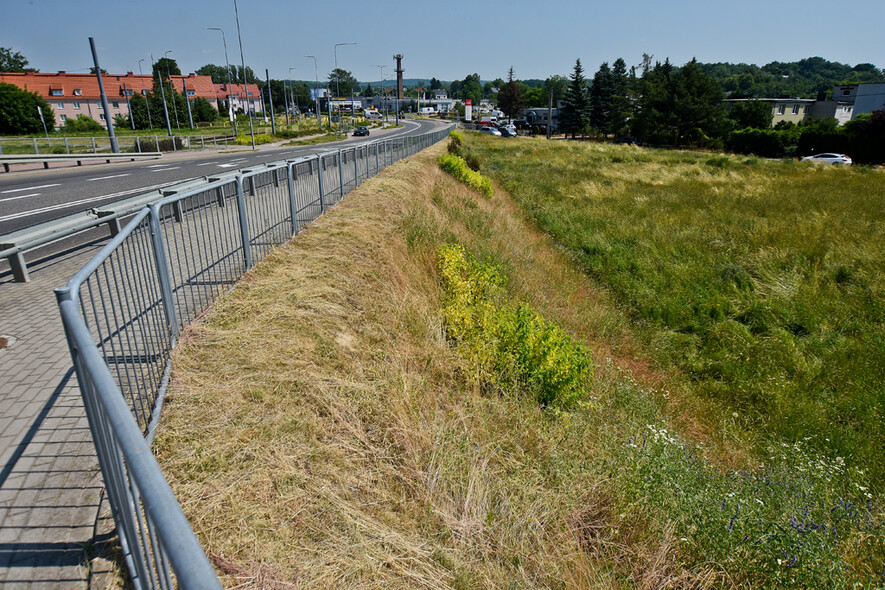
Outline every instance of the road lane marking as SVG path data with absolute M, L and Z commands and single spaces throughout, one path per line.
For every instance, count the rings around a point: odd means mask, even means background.
M 216 162 L 212 161 L 214 162 L 209 162 L 198 164 L 196 165 L 199 166 L 204 166 L 214 164 L 218 163 Z
M 0 191 L 0 194 L 4 194 L 34 190 L 57 186 L 61 185 L 57 183 L 55 184 L 50 184 L 30 187 Z
M 167 168 L 157 169 L 150 171 L 153 172 L 163 172 L 171 170 L 179 169 L 181 167 L 171 167 Z
M 0 217 L 0 222 L 13 220 L 52 211 L 90 203 L 101 200 L 114 198 L 129 195 L 135 193 L 146 193 L 158 188 L 171 185 L 167 182 L 145 187 L 136 188 L 96 197 L 41 208 Z
M 35 196 L 39 196 L 41 193 L 33 193 L 31 194 L 18 196 L 0 199 L 0 202 L 4 202 L 8 201 L 21 199 Z
M 130 176 L 129 172 L 124 174 L 121 174 L 108 176 L 89 179 L 85 180 L 88 182 L 110 179 L 123 177 Z

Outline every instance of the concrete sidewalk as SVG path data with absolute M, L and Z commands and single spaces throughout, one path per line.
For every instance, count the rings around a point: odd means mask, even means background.
M 84 248 L 34 263 L 31 267 L 31 283 L 14 283 L 10 274 L 0 275 L 0 336 L 6 343 L 0 351 L 0 519 L 0 584 L 5 588 L 87 588 L 108 573 L 109 565 L 102 565 L 95 572 L 90 557 L 97 545 L 109 537 L 97 534 L 103 485 L 52 289 L 63 284 L 101 247 L 99 242 Z

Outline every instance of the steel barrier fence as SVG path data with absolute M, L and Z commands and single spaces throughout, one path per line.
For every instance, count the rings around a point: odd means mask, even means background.
M 168 195 L 142 209 L 106 246 L 63 287 L 56 290 L 60 312 L 126 563 L 135 588 L 220 588 L 218 580 L 150 450 L 171 369 L 171 352 L 182 329 L 275 247 L 287 241 L 364 180 L 398 159 L 405 158 L 446 137 L 450 128 L 415 137 L 381 140 L 365 145 L 269 164 L 206 180 L 182 193 Z

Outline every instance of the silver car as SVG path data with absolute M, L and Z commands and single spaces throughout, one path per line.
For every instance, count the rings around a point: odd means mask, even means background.
M 818 162 L 830 164 L 852 165 L 852 159 L 847 155 L 835 153 L 822 153 L 804 157 L 800 160 L 806 162 Z
M 479 131 L 482 133 L 485 133 L 490 135 L 499 137 L 503 135 L 502 134 L 499 130 L 492 127 L 487 126 L 483 126 Z

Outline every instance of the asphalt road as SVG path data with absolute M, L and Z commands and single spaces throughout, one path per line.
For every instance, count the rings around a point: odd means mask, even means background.
M 265 147 L 254 151 L 250 148 L 239 147 L 217 151 L 181 152 L 165 156 L 159 160 L 78 166 L 45 170 L 41 169 L 0 174 L 0 235 L 118 200 L 181 181 L 274 161 L 359 145 L 369 141 L 426 133 L 440 124 L 428 121 L 406 120 L 402 129 L 374 130 L 369 138 L 349 138 L 343 141 L 303 147 Z

